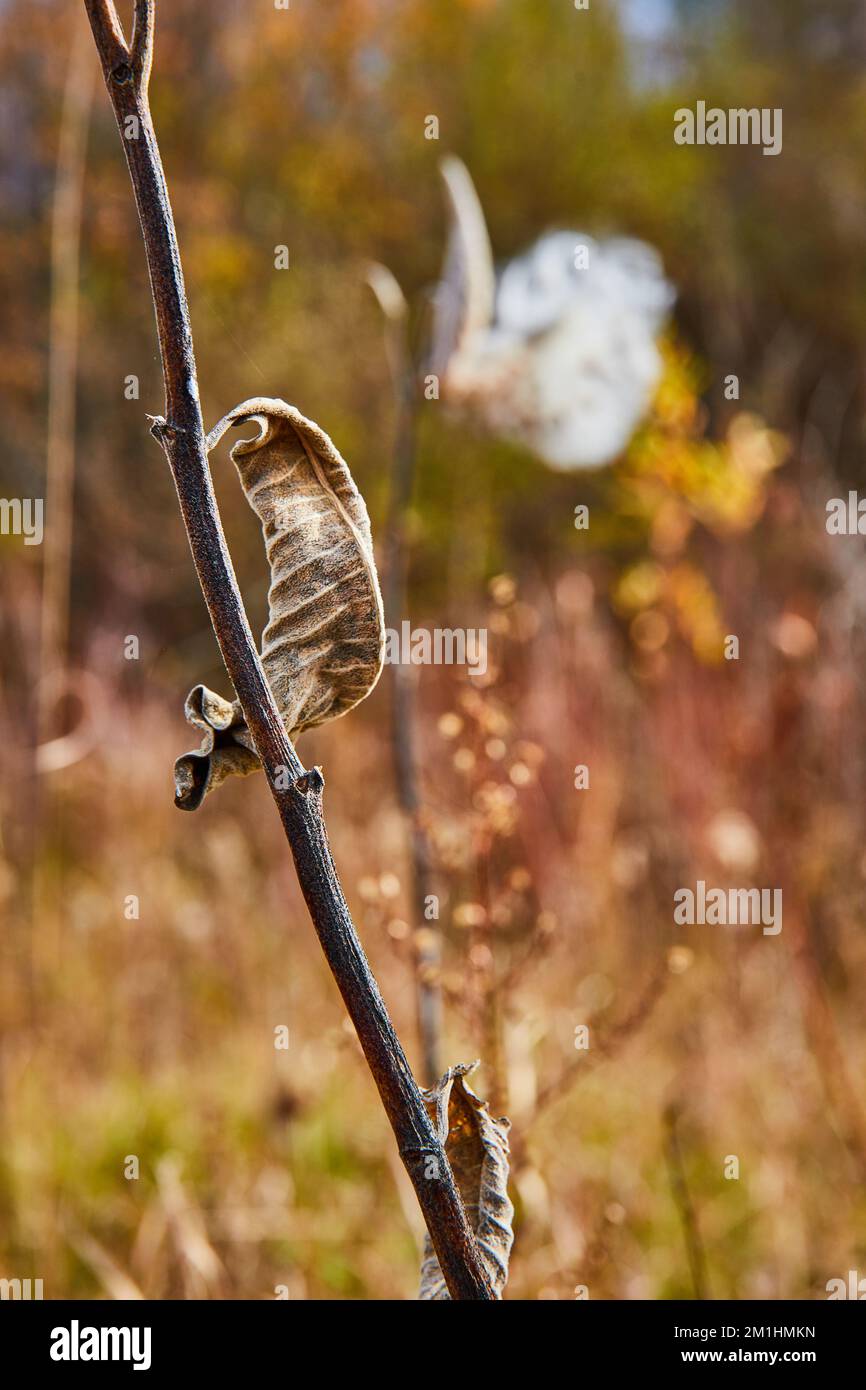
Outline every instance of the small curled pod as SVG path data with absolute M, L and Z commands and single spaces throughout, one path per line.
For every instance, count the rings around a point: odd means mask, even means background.
M 271 397 L 246 400 L 223 417 L 206 438 L 209 453 L 231 425 L 255 424 L 258 433 L 236 442 L 231 451 L 245 496 L 261 522 L 270 574 L 269 619 L 262 637 L 261 657 L 265 674 L 290 738 L 347 712 L 368 695 L 380 676 L 384 654 L 384 616 L 367 509 L 347 466 L 327 434 L 285 402 Z M 199 684 L 188 695 L 184 712 L 189 723 L 205 732 L 200 748 L 177 759 L 175 766 L 175 802 L 180 809 L 195 810 L 211 789 L 231 775 L 248 773 L 261 767 L 238 701 L 229 702 Z

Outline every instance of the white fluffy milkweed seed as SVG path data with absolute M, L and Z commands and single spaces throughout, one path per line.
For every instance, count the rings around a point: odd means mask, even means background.
M 542 236 L 526 253 L 509 262 L 496 278 L 483 211 L 467 169 L 451 156 L 441 164 L 450 211 L 450 233 L 444 268 L 434 299 L 433 368 L 443 379 L 443 398 L 475 411 L 494 433 L 522 440 L 553 468 L 565 471 L 610 463 L 622 452 L 649 404 L 662 372 L 656 340 L 675 297 L 657 252 L 644 242 L 626 238 L 596 239 L 575 231 L 555 231 Z
M 270 572 L 269 619 L 263 634 L 261 654 L 265 674 L 290 737 L 344 714 L 367 696 L 380 676 L 384 654 L 384 619 L 367 509 L 340 454 L 326 434 L 282 399 L 256 398 L 244 402 L 224 416 L 206 438 L 209 453 L 231 425 L 255 425 L 255 434 L 236 443 L 231 451 L 247 501 L 261 522 Z M 183 809 L 196 810 L 206 794 L 229 775 L 251 773 L 260 765 L 238 701 L 229 702 L 200 684 L 192 690 L 185 704 L 186 719 L 205 734 L 200 748 L 179 758 L 175 765 L 176 804 Z

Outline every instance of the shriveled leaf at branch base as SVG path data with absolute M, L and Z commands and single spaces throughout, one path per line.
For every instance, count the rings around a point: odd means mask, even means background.
M 464 1080 L 479 1064 L 474 1062 L 451 1067 L 436 1086 L 422 1095 L 440 1139 L 444 1144 L 483 1263 L 497 1298 L 501 1298 L 507 1280 L 509 1258 L 513 1240 L 513 1207 L 507 1192 L 510 1121 L 505 1118 L 495 1119 L 490 1116 L 487 1102 L 480 1100 Z M 446 1300 L 450 1298 L 441 1269 L 428 1235 L 425 1240 L 419 1297 L 423 1300 Z
M 183 710 L 188 723 L 204 732 L 204 737 L 200 748 L 177 758 L 175 765 L 175 786 L 176 804 L 185 809 L 196 809 L 207 793 L 231 775 L 245 775 L 257 769 L 260 765 L 238 703 L 227 701 L 203 685 L 198 685 L 189 693 Z
M 262 665 L 290 737 L 343 714 L 365 698 L 378 680 L 384 657 L 384 619 L 367 509 L 345 463 L 327 435 L 290 405 L 278 399 L 254 397 L 231 410 L 207 436 L 209 452 L 231 425 L 255 424 L 257 433 L 236 443 L 231 451 L 247 501 L 261 521 L 270 573 L 269 620 L 262 638 Z M 228 775 L 253 771 L 260 765 L 239 706 L 198 685 L 186 700 L 186 718 L 206 734 L 200 748 L 176 760 L 176 804 L 183 809 L 195 810 L 207 793 Z

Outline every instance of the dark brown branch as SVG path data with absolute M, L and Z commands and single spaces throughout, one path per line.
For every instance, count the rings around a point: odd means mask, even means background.
M 319 940 L 355 1027 L 425 1219 L 451 1295 L 457 1300 L 493 1298 L 442 1144 L 438 1140 L 355 931 L 331 857 L 322 812 L 323 777 L 316 767 L 307 773 L 286 733 L 257 654 L 222 530 L 207 459 L 188 310 L 174 223 L 147 98 L 153 26 L 153 0 L 137 0 L 133 47 L 126 44 L 112 0 L 85 0 L 109 93 L 122 138 L 141 223 L 151 281 L 166 393 L 166 416 L 153 422 L 152 432 L 162 445 L 174 478 L 196 569 L 229 677 L 234 685 L 285 829 L 300 882 Z M 279 790 L 287 769 L 293 778 L 287 790 Z
M 146 89 L 148 82 L 152 63 L 155 20 L 155 3 L 151 0 L 136 0 L 135 6 L 132 39 L 130 44 L 131 66 L 138 82 Z

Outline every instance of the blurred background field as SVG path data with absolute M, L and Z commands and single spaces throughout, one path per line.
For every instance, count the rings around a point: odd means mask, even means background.
M 328 431 L 352 467 L 383 554 L 395 418 L 379 309 L 364 279 L 369 260 L 388 265 L 411 300 L 419 340 L 446 233 L 438 158 L 458 153 L 477 183 L 498 260 L 517 254 L 549 227 L 641 236 L 658 248 L 678 299 L 663 341 L 664 374 L 647 419 L 611 469 L 562 474 L 431 400 L 421 408 L 408 615 L 416 626 L 488 628 L 491 664 L 483 680 L 452 668 L 422 668 L 416 687 L 423 802 L 441 888 L 446 1061 L 482 1059 L 476 1089 L 511 1118 L 516 1241 L 508 1297 L 570 1299 L 580 1285 L 594 1298 L 824 1298 L 827 1280 L 866 1270 L 866 1063 L 864 562 L 860 538 L 827 536 L 825 502 L 859 486 L 866 419 L 866 20 L 854 0 L 697 0 L 573 8 L 566 0 L 294 0 L 287 13 L 266 2 L 160 0 L 151 98 L 184 256 L 206 425 L 249 395 L 282 395 Z M 84 47 L 93 89 L 83 178 L 68 694 L 52 702 L 39 655 L 43 548 L 2 535 L 0 875 L 0 1277 L 43 1278 L 46 1297 L 187 1297 L 376 1299 L 412 1296 L 418 1271 L 418 1215 L 371 1081 L 314 936 L 262 777 L 227 784 L 192 817 L 172 807 L 172 760 L 193 744 L 181 703 L 199 679 L 228 696 L 164 462 L 143 418 L 164 406 L 151 303 L 128 179 L 94 54 Z M 51 314 L 51 226 L 62 99 L 79 6 L 6 0 L 0 6 L 2 496 L 44 497 Z M 411 1061 L 418 1064 L 413 975 L 422 924 L 411 905 L 407 829 L 395 795 L 388 730 L 390 671 L 349 717 L 301 738 L 302 759 L 323 765 L 331 846 L 366 950 Z M 672 111 L 697 101 L 784 109 L 784 152 L 676 147 Z M 673 925 L 673 892 L 697 881 L 783 889 L 783 932 Z M 257 631 L 266 608 L 260 534 L 222 449 L 213 468 L 230 545 Z M 67 766 L 37 771 L 39 692 L 55 737 L 70 734 Z M 739 661 L 722 659 L 725 635 L 739 637 Z M 290 247 L 290 270 L 273 269 L 279 244 Z M 428 114 L 439 116 L 439 141 L 423 138 Z M 573 1046 L 581 1024 L 591 1027 L 588 1053 Z

